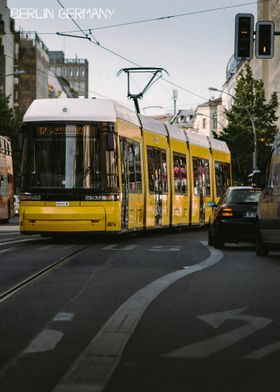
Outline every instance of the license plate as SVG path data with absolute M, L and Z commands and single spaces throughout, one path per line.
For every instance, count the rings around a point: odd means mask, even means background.
M 255 218 L 256 216 L 256 212 L 245 212 L 244 217 L 249 218 Z

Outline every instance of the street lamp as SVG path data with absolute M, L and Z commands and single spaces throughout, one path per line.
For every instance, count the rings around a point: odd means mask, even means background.
M 257 139 L 255 125 L 253 117 L 251 113 L 246 105 L 243 105 L 243 106 L 247 112 L 248 116 L 250 119 L 252 127 L 254 140 L 253 160 L 253 171 L 258 170 L 257 167 Z M 209 87 L 208 90 L 213 91 L 219 92 L 223 94 L 225 94 L 233 98 L 234 99 L 236 99 L 237 98 L 233 95 L 229 93 L 218 89 L 214 87 Z

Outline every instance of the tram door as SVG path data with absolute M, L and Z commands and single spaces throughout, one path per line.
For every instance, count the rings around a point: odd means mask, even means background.
M 209 164 L 209 160 L 200 158 L 193 157 L 193 168 L 194 184 L 195 194 L 198 200 L 199 206 L 199 223 L 204 225 L 205 221 L 206 197 L 210 196 L 210 181 Z
M 156 148 L 148 147 L 147 151 L 148 155 L 148 168 L 149 186 L 149 190 L 150 196 L 152 193 L 154 197 L 153 201 L 154 215 L 154 226 L 162 226 L 162 195 L 165 190 L 167 181 L 166 176 L 165 170 L 166 164 L 166 154 L 163 150 Z
M 122 183 L 122 194 L 121 215 L 122 229 L 127 229 L 128 227 L 128 211 L 129 191 L 129 187 L 128 160 L 128 154 L 127 143 L 126 139 L 121 139 L 120 142 L 121 167 Z
M 155 192 L 155 226 L 159 226 L 162 225 L 162 178 L 161 157 L 161 151 L 158 149 L 153 149 L 154 161 L 154 170 L 155 186 L 154 184 Z

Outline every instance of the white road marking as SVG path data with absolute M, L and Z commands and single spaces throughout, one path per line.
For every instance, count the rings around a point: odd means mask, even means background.
M 9 249 L 1 250 L 0 249 L 0 253 L 6 253 L 15 249 L 16 248 L 7 248 Z
M 173 246 L 165 245 L 162 245 L 158 246 L 154 246 L 148 251 L 161 252 L 169 252 L 180 251 L 182 247 L 183 246 Z
M 38 237 L 34 238 L 32 238 L 17 240 L 13 240 L 12 238 L 10 239 L 5 239 L 10 241 L 3 242 L 0 242 L 0 246 L 8 245 L 16 243 L 26 242 L 42 240 L 47 240 L 47 238 L 43 238 Z
M 203 262 L 195 266 L 190 270 L 182 269 L 166 275 L 156 280 L 138 291 L 120 306 L 117 310 L 109 319 L 98 333 L 92 340 L 87 347 L 77 359 L 61 381 L 54 389 L 53 392 L 88 392 L 101 392 L 105 386 L 117 365 L 121 357 L 123 351 L 130 337 L 134 331 L 145 310 L 155 298 L 176 281 L 185 277 L 193 273 L 209 267 L 219 262 L 223 257 L 223 252 L 209 248 L 210 256 Z
M 122 251 L 129 251 L 134 249 L 138 246 L 136 245 L 129 245 L 122 248 L 116 248 L 117 246 L 117 244 L 113 244 L 102 248 L 104 250 Z
M 58 313 L 55 317 L 54 317 L 52 321 L 72 321 L 73 319 L 75 314 L 73 313 L 63 312 Z
M 12 232 L 4 233 L 0 233 L 0 236 L 7 236 L 8 235 L 19 236 L 20 234 L 19 230 L 18 232 L 10 233 Z
M 247 359 L 256 360 L 261 359 L 264 357 L 280 350 L 280 341 L 278 341 L 260 349 L 254 351 L 242 357 L 242 358 Z
M 230 346 L 251 335 L 259 330 L 264 328 L 272 322 L 272 320 L 267 318 L 239 314 L 247 308 L 236 309 L 228 311 L 199 316 L 197 317 L 214 328 L 217 328 L 225 322 L 225 321 L 230 319 L 247 321 L 247 324 L 243 326 L 230 331 L 215 337 L 185 346 L 162 356 L 166 357 L 185 358 L 189 357 L 194 358 L 206 358 L 213 354 Z
M 23 354 L 28 354 L 45 352 L 53 350 L 62 338 L 64 334 L 60 331 L 55 330 L 45 329 L 38 335 L 33 340 L 28 347 L 24 350 Z

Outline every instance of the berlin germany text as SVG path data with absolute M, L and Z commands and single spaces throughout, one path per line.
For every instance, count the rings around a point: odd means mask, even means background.
M 11 8 L 11 17 L 15 19 L 53 19 L 57 17 L 61 19 L 67 19 L 71 18 L 76 19 L 85 19 L 87 18 L 92 19 L 111 19 L 114 13 L 115 13 L 115 9 L 91 8 L 61 8 L 57 10 L 53 8 L 44 8 L 40 9 L 36 8 Z

